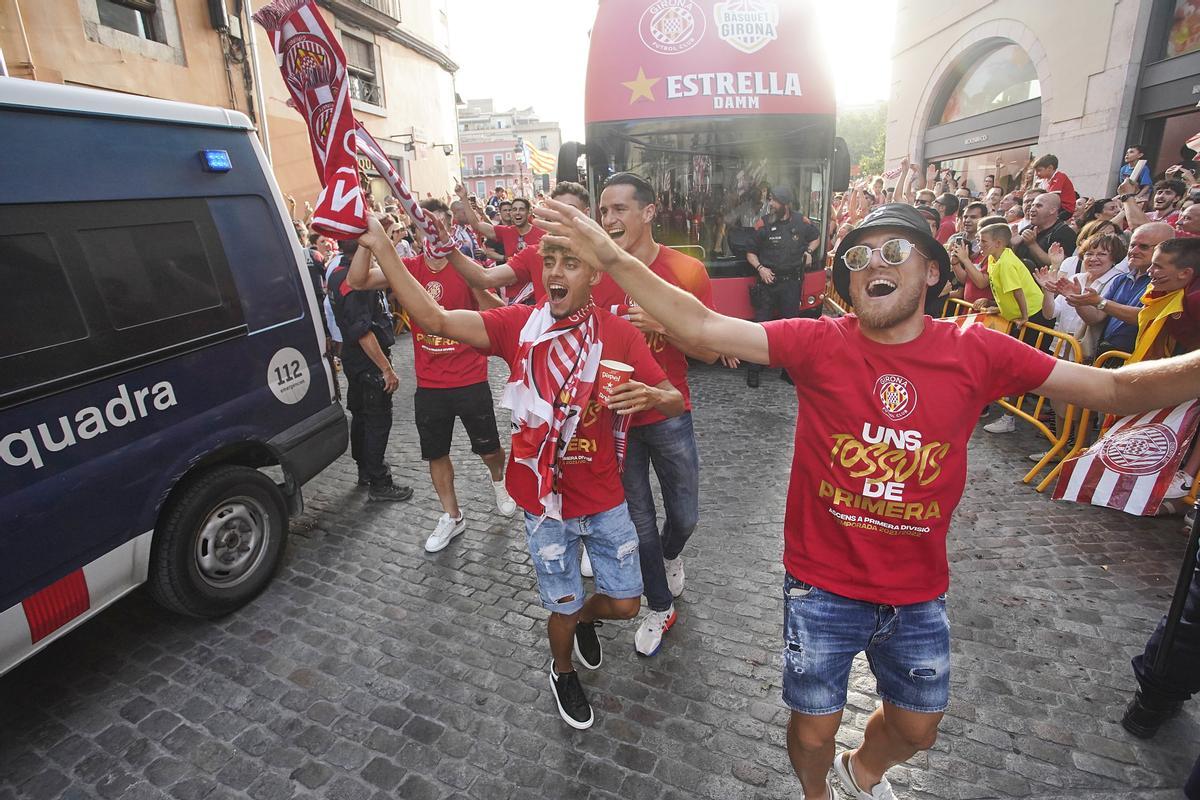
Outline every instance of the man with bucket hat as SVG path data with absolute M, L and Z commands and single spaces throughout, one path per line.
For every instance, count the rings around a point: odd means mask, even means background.
M 804 270 L 812 261 L 812 252 L 820 240 L 820 232 L 806 217 L 793 211 L 794 197 L 790 188 L 777 185 L 770 190 L 768 204 L 771 214 L 757 233 L 747 251 L 747 261 L 757 273 L 757 281 L 750 289 L 755 322 L 798 317 Z M 747 386 L 758 387 L 762 365 L 751 362 L 748 366 Z
M 965 487 L 967 442 L 980 409 L 993 399 L 1034 390 L 1048 397 L 1123 415 L 1176 405 L 1200 395 L 1200 352 L 1107 371 L 1055 359 L 1013 338 L 979 325 L 961 327 L 925 316 L 922 304 L 949 276 L 949 260 L 920 213 L 903 203 L 878 206 L 838 245 L 833 278 L 839 292 L 850 300 L 856 313 L 838 318 L 776 320 L 760 324 L 721 315 L 667 284 L 616 245 L 587 216 L 561 203 L 537 211 L 548 242 L 572 248 L 582 260 L 609 272 L 625 290 L 679 340 L 804 375 L 796 387 L 802 419 L 798 419 L 784 525 L 784 602 L 783 699 L 792 711 L 786 738 L 790 759 L 808 800 L 831 797 L 830 766 L 849 796 L 861 800 L 894 799 L 885 771 L 933 745 L 949 696 L 950 644 L 945 602 L 949 579 L 945 542 L 949 521 Z M 869 718 L 860 747 L 835 755 L 835 738 L 844 708 L 852 660 L 865 651 L 883 703 Z

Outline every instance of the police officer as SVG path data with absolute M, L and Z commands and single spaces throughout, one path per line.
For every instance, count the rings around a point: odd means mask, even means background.
M 373 501 L 405 501 L 413 495 L 412 488 L 394 484 L 384 457 L 392 423 L 392 394 L 400 382 L 390 362 L 390 347 L 395 341 L 392 322 L 381 291 L 353 290 L 346 281 L 349 265 L 358 246 L 357 240 L 343 240 L 341 260 L 328 277 L 327 290 L 336 322 L 343 335 L 342 364 L 348 381 L 347 406 L 352 415 L 350 438 L 352 456 L 358 465 L 358 483 L 369 487 L 369 499 Z
M 788 187 L 778 186 L 771 189 L 768 202 L 770 213 L 748 249 L 747 259 L 758 275 L 758 282 L 750 289 L 755 321 L 760 322 L 776 319 L 798 317 L 803 274 L 812 260 L 812 251 L 817 246 L 820 236 L 818 229 L 805 217 L 792 211 L 794 196 Z M 750 364 L 747 375 L 747 386 L 758 387 L 762 365 Z

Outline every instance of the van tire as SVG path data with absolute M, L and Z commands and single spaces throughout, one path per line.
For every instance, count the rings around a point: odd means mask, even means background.
M 228 464 L 207 470 L 184 482 L 168 501 L 152 543 L 148 580 L 150 594 L 161 605 L 180 614 L 213 619 L 230 613 L 249 602 L 267 586 L 281 563 L 288 532 L 286 501 L 275 483 L 256 469 Z

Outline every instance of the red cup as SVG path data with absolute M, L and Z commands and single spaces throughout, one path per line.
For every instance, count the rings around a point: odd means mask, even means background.
M 598 401 L 607 408 L 613 391 L 630 380 L 634 371 L 633 367 L 622 362 L 611 360 L 601 360 L 597 376 Z

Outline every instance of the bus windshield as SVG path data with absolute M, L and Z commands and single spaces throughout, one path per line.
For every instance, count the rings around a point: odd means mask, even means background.
M 717 116 L 597 123 L 588 126 L 588 177 L 595 197 L 609 176 L 620 171 L 633 171 L 649 180 L 658 194 L 655 239 L 705 261 L 714 277 L 749 272 L 744 257 L 759 221 L 767 214 L 767 195 L 770 188 L 787 187 L 795 199 L 793 210 L 808 217 L 821 228 L 829 155 L 833 136 L 833 120 L 827 115 L 782 115 L 769 117 Z

